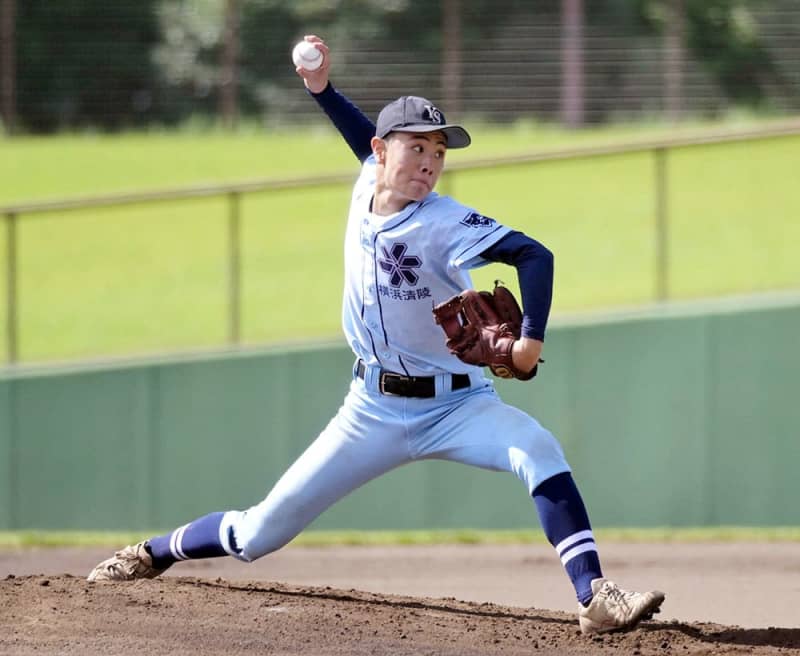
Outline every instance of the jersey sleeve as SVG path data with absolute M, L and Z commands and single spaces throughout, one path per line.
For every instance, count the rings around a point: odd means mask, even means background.
M 461 205 L 449 199 L 442 200 L 449 201 L 447 227 L 449 238 L 449 264 L 458 269 L 473 269 L 490 263 L 482 254 L 504 237 L 511 232 L 511 228 L 503 225 L 494 219 L 481 214 L 470 208 Z
M 551 251 L 539 242 L 520 232 L 512 231 L 484 252 L 483 257 L 490 261 L 504 263 L 517 269 L 523 308 L 522 336 L 544 340 L 545 332 L 552 300 L 554 265 L 554 257 Z

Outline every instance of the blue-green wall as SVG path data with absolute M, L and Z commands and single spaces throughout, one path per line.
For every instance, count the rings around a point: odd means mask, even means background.
M 561 439 L 596 526 L 791 525 L 800 523 L 800 349 L 800 303 L 737 311 L 665 312 L 550 327 L 541 375 L 529 383 L 497 381 L 502 397 L 534 414 Z M 0 374 L 0 529 L 164 529 L 214 510 L 246 507 L 262 498 L 279 475 L 316 435 L 340 404 L 350 378 L 352 357 L 344 345 L 314 349 L 274 350 L 57 370 L 6 370 Z M 330 509 L 314 524 L 314 528 L 522 528 L 538 526 L 534 506 L 515 477 L 440 462 L 426 462 L 405 467 L 371 483 Z

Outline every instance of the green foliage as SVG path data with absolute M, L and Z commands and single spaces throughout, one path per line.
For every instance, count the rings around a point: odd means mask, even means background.
M 713 2 L 695 0 L 688 4 L 689 46 L 699 60 L 704 62 L 732 100 L 745 102 L 750 105 L 758 105 L 766 99 L 766 83 L 774 79 L 775 67 L 758 33 L 757 28 L 747 6 L 756 3 L 731 0 L 717 0 Z
M 195 0 L 190 3 L 179 0 L 160 0 L 156 11 L 161 39 L 152 50 L 153 60 L 158 69 L 157 92 L 160 102 L 160 113 L 155 115 L 170 126 L 194 113 L 214 113 L 219 74 L 218 65 L 224 26 L 223 3 L 216 0 Z
M 36 133 L 79 128 L 114 130 L 144 124 L 173 126 L 196 114 L 215 116 L 218 107 L 226 5 L 218 0 L 121 0 L 109 4 L 98 0 L 18 1 L 18 114 L 23 130 Z M 337 72 L 358 80 L 354 95 L 373 96 L 373 88 L 381 88 L 388 97 L 407 91 L 409 70 L 416 84 L 434 94 L 439 85 L 443 27 L 443 4 L 419 0 L 301 0 L 291 3 L 280 0 L 239 0 L 239 104 L 244 117 L 295 120 L 297 83 L 288 58 L 292 43 L 306 33 L 319 33 L 336 46 Z M 780 59 L 785 71 L 780 74 L 752 15 L 755 7 L 779 9 L 778 0 L 686 0 L 687 46 L 732 102 L 764 106 L 773 94 L 795 102 L 800 93 L 791 73 L 791 54 Z M 557 31 L 561 3 L 554 0 L 533 3 L 520 0 L 477 0 L 461 4 L 461 38 L 467 48 L 464 71 L 463 98 L 486 93 L 478 59 L 496 60 L 504 53 L 490 52 L 510 28 L 537 25 Z M 623 35 L 632 51 L 639 47 L 656 48 L 667 19 L 665 0 L 606 0 L 584 3 L 588 35 L 597 26 L 607 35 Z M 607 59 L 593 51 L 587 70 L 586 105 L 595 123 L 615 115 L 608 103 L 637 72 L 639 64 L 610 54 Z M 558 34 L 543 35 L 536 47 L 536 76 L 543 97 L 535 107 L 537 115 L 557 119 L 557 101 L 545 103 L 544 96 L 558 96 Z M 509 97 L 508 106 L 486 110 L 485 115 L 521 114 L 532 109 Z M 509 88 L 525 79 L 512 69 L 519 54 L 508 51 L 508 73 L 501 73 Z M 370 67 L 364 53 L 374 51 L 391 63 L 391 68 Z M 643 107 L 659 98 L 641 98 L 636 101 Z
M 155 15 L 156 0 L 140 0 L 136 2 L 109 3 L 98 0 L 26 0 L 17 4 L 18 99 L 21 120 L 27 129 L 37 132 L 51 132 L 65 127 L 101 125 L 114 128 L 141 124 L 152 102 L 155 74 L 150 61 L 150 52 L 159 39 Z
M 752 106 L 763 104 L 767 98 L 767 84 L 776 81 L 775 67 L 758 28 L 752 12 L 755 8 L 768 4 L 763 0 L 685 0 L 685 16 L 687 36 L 687 49 L 711 74 L 732 101 Z M 664 33 L 671 16 L 667 8 L 670 0 L 636 0 L 632 4 L 637 7 L 636 16 L 628 16 L 655 33 Z M 788 88 L 784 90 L 787 95 L 797 95 L 799 90 Z

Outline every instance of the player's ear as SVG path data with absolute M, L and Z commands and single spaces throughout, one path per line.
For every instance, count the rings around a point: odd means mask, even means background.
M 386 160 L 386 154 L 387 146 L 386 141 L 378 137 L 372 137 L 371 142 L 372 151 L 378 164 L 384 165 Z

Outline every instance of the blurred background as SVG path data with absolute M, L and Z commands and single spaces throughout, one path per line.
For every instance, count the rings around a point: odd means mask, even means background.
M 438 190 L 544 242 L 556 255 L 556 281 L 544 371 L 531 385 L 497 383 L 505 398 L 536 415 L 559 436 L 593 506 L 595 523 L 610 526 L 795 525 L 800 452 L 799 352 L 800 316 L 800 4 L 795 0 L 294 0 L 0 0 L 0 528 L 164 528 L 214 507 L 244 507 L 310 440 L 334 412 L 350 379 L 352 357 L 340 334 L 342 233 L 357 162 L 305 91 L 290 61 L 291 46 L 305 34 L 320 34 L 333 50 L 332 82 L 374 119 L 382 105 L 403 94 L 425 95 L 471 130 L 473 146 L 450 154 Z M 427 463 L 392 475 L 324 516 L 323 528 L 519 527 L 529 523 L 530 502 L 511 479 L 499 485 L 490 475 Z M 475 286 L 484 289 L 497 277 L 516 289 L 516 273 L 498 266 L 475 271 Z M 53 499 L 52 481 L 69 491 Z M 209 473 L 197 490 L 196 471 Z
M 287 61 L 287 50 L 304 33 L 319 33 L 336 46 L 336 79 L 369 113 L 375 113 L 388 99 L 413 89 L 424 89 L 454 116 L 468 115 L 506 124 L 521 119 L 561 123 L 572 127 L 617 121 L 719 117 L 734 110 L 771 115 L 789 114 L 800 109 L 800 8 L 795 0 L 547 0 L 539 2 L 512 0 L 393 0 L 389 3 L 375 0 L 159 0 L 66 0 L 56 3 L 33 0 L 2 0 L 2 118 L 7 133 L 48 133 L 77 128 L 108 130 L 159 125 L 176 126 L 194 117 L 214 118 L 230 127 L 243 117 L 266 123 L 318 119 L 313 105 L 307 102 Z

